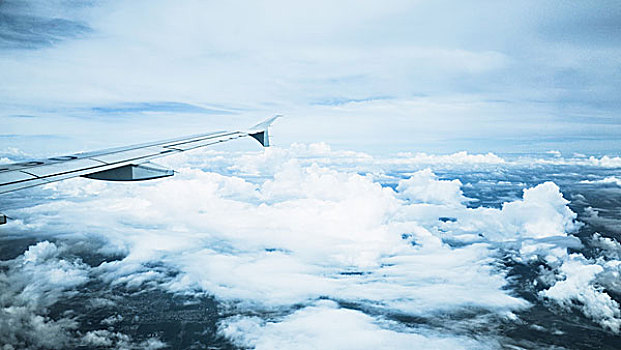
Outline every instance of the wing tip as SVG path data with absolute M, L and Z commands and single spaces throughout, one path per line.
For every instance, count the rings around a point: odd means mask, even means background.
M 268 129 L 271 124 L 277 119 L 284 116 L 282 115 L 278 114 L 265 120 L 255 125 L 248 131 L 248 135 L 256 140 L 264 147 L 269 147 L 270 145 L 269 134 Z

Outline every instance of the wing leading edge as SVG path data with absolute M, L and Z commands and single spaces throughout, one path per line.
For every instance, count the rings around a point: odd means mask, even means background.
M 56 157 L 40 160 L 23 162 L 12 164 L 0 165 L 0 194 L 80 176 L 94 179 L 114 181 L 137 181 L 172 176 L 174 172 L 148 162 L 152 159 L 249 136 L 255 139 L 265 147 L 269 146 L 268 128 L 279 115 L 262 122 L 244 131 L 224 131 L 208 133 L 149 143 Z M 0 225 L 6 223 L 6 216 L 0 213 Z

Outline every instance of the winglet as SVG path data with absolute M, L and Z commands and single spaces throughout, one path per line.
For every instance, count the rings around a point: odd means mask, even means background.
M 265 147 L 269 147 L 269 140 L 268 127 L 278 118 L 282 115 L 277 115 L 262 122 L 255 125 L 248 130 L 248 135 L 255 139 Z

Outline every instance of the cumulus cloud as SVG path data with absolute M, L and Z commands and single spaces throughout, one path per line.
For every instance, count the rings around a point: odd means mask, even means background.
M 588 161 L 592 164 L 598 166 L 610 168 L 617 168 L 621 167 L 621 157 L 616 156 L 609 156 L 605 155 L 599 158 L 593 156 L 589 157 Z
M 225 299 L 245 299 L 270 307 L 300 302 L 325 295 L 354 300 L 365 298 L 384 302 L 391 308 L 404 308 L 418 313 L 435 308 L 443 286 L 434 284 L 433 274 L 444 276 L 448 283 L 465 292 L 460 297 L 442 298 L 442 309 L 469 303 L 492 309 L 525 305 L 502 292 L 503 278 L 494 274 L 484 245 L 453 249 L 446 246 L 426 228 L 416 223 L 416 219 L 438 223 L 438 214 L 408 212 L 410 205 L 400 202 L 395 192 L 376 183 L 371 178 L 352 173 L 344 173 L 313 165 L 302 167 L 294 162 L 287 162 L 275 175 L 258 186 L 220 175 L 194 171 L 183 171 L 178 178 L 150 186 L 132 187 L 133 196 L 142 199 L 109 206 L 101 212 L 103 221 L 114 220 L 120 212 L 130 216 L 138 229 L 116 222 L 124 227 L 122 235 L 130 252 L 122 266 L 135 266 L 139 270 L 127 269 L 128 277 L 138 282 L 143 275 L 138 265 L 127 265 L 134 261 L 160 259 L 185 272 L 169 284 L 175 291 L 198 287 Z M 456 197 L 438 205 L 448 212 L 462 200 L 456 182 L 438 180 L 431 172 L 425 172 L 422 177 L 410 181 L 411 186 L 430 184 L 441 188 L 446 181 L 451 191 L 442 198 Z M 126 273 L 114 263 L 104 266 L 117 281 L 124 281 Z M 99 205 L 107 201 L 115 202 L 122 199 L 111 189 L 100 193 Z M 465 291 L 483 285 L 482 293 L 489 293 L 489 299 L 476 298 Z M 76 212 L 71 215 L 90 210 L 87 203 L 63 209 Z M 143 231 L 142 227 L 155 225 L 175 234 Z M 164 197 L 172 206 L 160 206 Z M 365 286 L 359 293 L 352 286 Z M 375 277 L 386 275 L 390 282 Z M 466 206 L 459 206 L 456 210 L 467 211 Z M 113 240 L 120 238 L 108 232 Z M 471 266 L 462 271 L 461 266 Z
M 150 338 L 139 343 L 133 343 L 131 337 L 125 334 L 118 332 L 112 332 L 108 330 L 96 330 L 87 332 L 81 339 L 80 345 L 82 346 L 100 348 L 129 349 L 137 349 L 154 350 L 167 348 L 168 346 L 157 338 Z
M 471 166 L 475 166 L 479 164 L 501 164 L 506 163 L 504 159 L 493 153 L 481 154 L 470 154 L 465 151 L 455 153 L 446 155 L 441 155 L 421 153 L 412 154 L 410 153 L 404 153 L 398 154 L 404 158 L 402 162 L 410 164 L 440 164 L 444 165 L 459 164 L 467 164 Z
M 88 269 L 77 261 L 63 262 L 62 247 L 47 241 L 31 247 L 20 257 L 20 268 L 53 263 L 46 271 L 56 271 L 41 279 L 45 285 L 35 289 L 40 294 L 63 279 L 67 292 L 90 276 L 109 285 L 134 290 L 153 286 L 181 294 L 207 293 L 244 315 L 247 311 L 256 317 L 231 317 L 221 324 L 220 332 L 233 342 L 244 346 L 269 347 L 333 334 L 317 320 L 343 319 L 348 336 L 367 331 L 381 339 L 394 337 L 396 348 L 409 341 L 419 344 L 451 347 L 456 341 L 465 348 L 482 347 L 480 340 L 453 334 L 446 339 L 436 331 L 387 324 L 379 315 L 405 315 L 431 320 L 438 314 L 460 315 L 474 309 L 489 314 L 489 318 L 504 319 L 508 313 L 532 306 L 507 288 L 506 269 L 499 266 L 499 260 L 508 258 L 522 264 L 544 260 L 551 268 L 546 291 L 538 297 L 568 307 L 575 299 L 586 306 L 578 310 L 614 332 L 616 322 L 615 303 L 597 284 L 615 289 L 615 244 L 594 237 L 609 254 L 608 262 L 585 262 L 586 277 L 573 280 L 574 270 L 566 248 L 580 249 L 582 243 L 570 234 L 580 227 L 556 183 L 545 182 L 524 189 L 520 198 L 508 201 L 499 207 L 469 207 L 461 180 L 444 179 L 430 169 L 396 174 L 386 164 L 404 165 L 354 152 L 335 150 L 324 144 L 274 148 L 264 153 L 242 153 L 228 158 L 217 151 L 197 152 L 168 160 L 173 165 L 191 164 L 172 178 L 150 182 L 119 184 L 76 179 L 49 185 L 42 192 L 59 199 L 15 210 L 16 216 L 27 213 L 32 222 L 70 240 L 82 237 L 68 234 L 84 223 L 79 219 L 88 216 L 88 231 L 104 243 L 94 249 L 123 257 Z M 83 338 L 82 342 L 116 344 L 123 340 L 113 332 L 94 331 Z M 446 165 L 450 170 L 479 163 L 480 159 L 458 156 L 458 165 Z M 289 340 L 289 334 L 305 324 L 309 329 L 296 340 Z M 29 223 L 14 221 L 8 224 L 16 230 L 27 231 Z M 356 306 L 358 312 L 319 299 Z M 369 172 L 352 170 L 358 159 Z M 518 164 L 503 160 L 495 165 L 517 168 Z M 221 169 L 222 175 L 199 168 Z M 394 186 L 388 186 L 377 179 L 389 179 Z M 113 325 L 116 319 L 107 319 L 106 324 Z M 321 341 L 308 346 L 322 347 Z
M 605 237 L 598 233 L 595 233 L 591 239 L 591 246 L 600 249 L 603 253 L 604 256 L 610 259 L 617 260 L 621 260 L 621 243 L 612 238 Z
M 569 202 L 563 196 L 558 186 L 551 182 L 546 182 L 533 188 L 524 189 L 523 200 L 504 204 L 502 210 L 504 218 L 510 225 L 515 225 L 519 235 L 526 237 L 539 238 L 554 236 L 565 236 L 568 232 L 572 232 L 576 230 L 578 225 L 574 220 L 578 217 L 567 205 Z
M 77 328 L 77 324 L 71 317 L 67 318 L 52 319 L 47 315 L 46 310 L 60 299 L 68 297 L 74 293 L 74 289 L 88 281 L 88 267 L 79 260 L 67 260 L 59 256 L 61 249 L 55 244 L 48 241 L 43 241 L 29 247 L 23 254 L 15 259 L 1 262 L 4 271 L 0 275 L 2 306 L 0 310 L 0 342 L 16 346 L 31 346 L 49 348 L 62 348 L 71 341 L 71 332 Z
M 579 254 L 572 254 L 560 267 L 560 280 L 548 289 L 539 293 L 544 297 L 550 299 L 567 309 L 578 308 L 587 316 L 593 319 L 604 327 L 608 328 L 617 334 L 621 326 L 621 312 L 619 303 L 612 299 L 609 294 L 604 291 L 603 288 L 594 283 L 598 275 L 604 271 L 604 267 L 596 263 L 591 263 Z
M 89 297 L 90 289 L 82 289 L 86 284 L 97 279 L 105 281 L 105 274 L 98 268 L 85 264 L 76 254 L 80 252 L 80 242 L 74 242 L 79 247 L 71 247 L 45 240 L 31 245 L 20 255 L 13 259 L 0 262 L 0 285 L 1 289 L 0 298 L 2 306 L 0 310 L 0 342 L 8 349 L 18 348 L 47 349 L 63 349 L 79 346 L 122 349 L 156 349 L 165 348 L 166 344 L 154 337 L 137 341 L 128 335 L 113 331 L 115 324 L 123 320 L 121 315 L 106 318 L 101 322 L 109 329 L 90 330 L 84 333 L 82 328 L 85 316 L 70 309 L 64 309 L 60 313 L 53 311 L 59 304 L 72 305 L 72 297 Z M 108 299 L 90 298 L 88 310 L 114 306 L 114 302 Z M 136 285 L 135 279 L 142 278 L 139 274 L 132 279 L 118 281 L 131 288 Z M 97 247 L 89 244 L 86 249 Z M 90 250 L 89 255 L 96 253 Z
M 165 1 L 108 1 L 79 5 L 74 1 L 0 2 L 0 44 L 12 48 L 0 54 L 3 141 L 24 150 L 5 147 L 0 156 L 0 164 L 31 157 L 133 143 L 248 122 L 277 109 L 291 115 L 274 138 L 277 145 L 324 140 L 331 143 L 298 144 L 257 153 L 227 153 L 215 150 L 165 161 L 181 166 L 177 178 L 138 184 L 110 184 L 78 179 L 48 186 L 26 199 L 14 199 L 16 219 L 6 227 L 21 233 L 36 231 L 47 237 L 72 240 L 90 234 L 105 242 L 96 252 L 124 257 L 92 267 L 65 253 L 64 247 L 49 240 L 32 245 L 20 257 L 2 263 L 3 318 L 23 328 L 0 327 L 0 333 L 7 344 L 63 347 L 76 327 L 72 318 L 52 319 L 40 311 L 69 296 L 92 278 L 110 285 L 136 289 L 153 284 L 177 293 L 206 292 L 243 310 L 290 310 L 277 320 L 240 318 L 223 326 L 222 333 L 246 346 L 284 345 L 293 330 L 313 324 L 305 338 L 334 335 L 317 320 L 341 319 L 352 338 L 364 330 L 398 347 L 410 341 L 429 347 L 452 346 L 456 341 L 416 329 L 396 329 L 367 314 L 316 302 L 325 298 L 422 318 L 474 308 L 496 315 L 530 306 L 506 288 L 506 270 L 498 266 L 499 255 L 523 262 L 543 260 L 552 266 L 554 284 L 539 296 L 566 307 L 573 302 L 583 303 L 580 311 L 611 330 L 618 330 L 618 305 L 598 284 L 618 291 L 615 243 L 597 237 L 591 242 L 605 252 L 605 261 L 580 260 L 567 254 L 567 247 L 581 247 L 570 234 L 579 226 L 556 184 L 537 179 L 523 185 L 524 193 L 509 194 L 501 208 L 470 208 L 464 189 L 471 184 L 427 169 L 496 171 L 562 165 L 615 169 L 621 167 L 615 146 L 618 136 L 619 43 L 600 41 L 615 33 L 599 23 L 616 23 L 608 3 L 583 5 L 524 3 L 451 4 L 452 12 L 441 2 L 391 0 L 387 3 L 317 1 L 303 5 L 279 0 L 257 3 L 185 1 L 173 4 Z M 83 335 L 83 346 L 115 346 L 129 341 L 123 333 L 94 329 Z M 497 152 L 561 150 L 548 158 L 509 156 Z M 564 157 L 569 151 L 610 155 Z M 182 117 L 171 118 L 171 105 L 183 107 Z M 465 348 L 477 340 L 456 337 Z M 142 347 L 162 346 L 155 338 Z M 618 179 L 607 177 L 600 181 L 618 185 Z M 411 150 L 388 158 L 387 152 Z M 339 150 L 350 146 L 367 153 Z
M 17 292 L 16 299 L 25 304 L 32 305 L 36 308 L 46 307 L 52 304 L 64 293 L 88 281 L 88 266 L 77 260 L 71 261 L 58 257 L 59 249 L 54 243 L 43 241 L 29 248 L 24 254 L 22 258 L 12 262 L 14 273 L 8 276 L 12 289 Z
M 585 180 L 581 181 L 581 183 L 592 184 L 608 184 L 615 185 L 621 187 L 621 178 L 613 176 L 609 176 L 599 180 Z
M 184 153 L 158 160 L 160 162 L 174 168 L 189 166 L 217 172 L 237 175 L 242 177 L 255 176 L 272 176 L 288 162 L 293 161 L 302 166 L 315 164 L 341 171 L 364 173 L 379 177 L 389 176 L 398 173 L 410 173 L 428 168 L 461 171 L 468 173 L 475 170 L 498 175 L 501 168 L 521 171 L 525 167 L 534 165 L 539 169 L 556 166 L 572 166 L 606 168 L 598 162 L 594 162 L 584 157 L 559 157 L 549 158 L 536 155 L 502 156 L 492 153 L 470 153 L 463 151 L 446 154 L 436 154 L 401 152 L 379 156 L 364 152 L 344 150 L 321 142 L 308 144 L 294 143 L 287 147 L 275 146 L 256 152 L 238 151 L 232 157 L 230 152 L 210 149 L 196 151 L 193 156 Z
M 412 174 L 408 179 L 399 181 L 396 191 L 404 198 L 412 202 L 438 204 L 459 205 L 468 200 L 463 195 L 461 188 L 462 184 L 460 180 L 438 180 L 437 176 L 429 168 Z
M 423 330 L 413 330 L 409 331 L 393 323 L 385 321 L 379 321 L 359 311 L 339 308 L 334 302 L 322 301 L 297 311 L 281 320 L 276 322 L 263 320 L 255 317 L 236 317 L 225 320 L 220 326 L 221 332 L 239 346 L 261 349 L 386 349 L 421 348 L 448 349 L 477 349 L 494 348 L 498 345 L 489 338 L 489 343 L 485 344 L 467 337 L 446 337 L 441 334 Z

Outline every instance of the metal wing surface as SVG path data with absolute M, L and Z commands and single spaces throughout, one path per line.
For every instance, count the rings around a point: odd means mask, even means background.
M 265 147 L 269 146 L 268 126 L 279 116 L 275 116 L 244 131 L 224 131 L 208 133 L 155 142 L 70 155 L 4 165 L 0 165 L 0 194 L 79 176 L 102 180 L 121 181 L 131 181 L 144 180 L 174 175 L 174 171 L 165 169 L 147 162 L 152 159 L 249 136 L 253 137 Z

